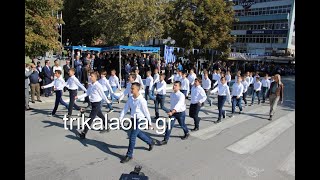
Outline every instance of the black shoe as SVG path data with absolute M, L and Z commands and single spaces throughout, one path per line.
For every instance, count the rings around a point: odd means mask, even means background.
M 270 120 L 271 122 L 272 118 L 272 116 L 271 114 L 268 120 Z
M 186 134 L 182 137 L 180 138 L 183 140 L 189 139 L 187 138 L 191 135 L 188 133 Z
M 260 102 L 263 103 L 265 103 L 265 101 Z
M 242 114 L 242 111 L 239 111 L 239 114 Z
M 35 103 L 35 101 L 30 101 L 33 103 Z
M 160 142 L 160 145 L 165 145 L 169 142 L 165 140 L 164 140 Z
M 260 101 L 258 101 L 258 106 L 260 103 Z
M 80 139 L 85 139 L 85 134 L 82 132 L 78 132 L 79 134 L 78 135 Z
M 155 144 L 155 140 L 152 140 L 151 144 L 149 144 L 149 148 L 148 151 L 151 151 L 153 148 Z
M 221 119 L 217 119 L 219 120 L 215 121 L 215 123 L 220 123 L 221 121 Z
M 224 120 L 226 117 L 226 111 L 224 111 L 223 116 Z
M 119 162 L 121 163 L 125 163 L 131 160 L 133 158 L 131 157 L 126 156 Z
M 198 131 L 199 129 L 200 128 L 196 127 L 195 128 L 190 131 Z
M 233 113 L 229 116 L 230 118 L 234 117 L 234 115 Z
M 43 102 L 41 100 L 37 100 L 39 102 Z
M 32 108 L 28 107 L 30 108 L 25 108 L 25 111 L 32 110 L 34 109 Z

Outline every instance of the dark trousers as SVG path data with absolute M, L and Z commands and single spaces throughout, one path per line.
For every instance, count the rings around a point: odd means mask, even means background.
M 145 99 L 148 100 L 149 92 L 149 86 L 146 86 L 145 91 Z
M 201 107 L 198 103 L 195 104 L 190 104 L 189 116 L 194 119 L 195 128 L 199 128 L 200 117 L 199 119 L 198 115 Z
M 102 112 L 101 109 L 101 103 L 102 105 L 101 101 L 97 102 L 91 102 L 92 109 L 90 113 L 89 118 L 91 118 L 88 122 L 88 124 L 90 127 L 94 119 L 97 116 L 102 119 L 104 128 L 106 126 L 105 121 L 105 117 L 104 117 Z M 83 131 L 83 132 L 85 135 L 88 131 L 89 130 L 87 126 L 86 125 Z
M 165 95 L 156 94 L 158 95 L 156 95 L 155 106 L 155 114 L 156 118 L 159 118 L 159 103 L 161 108 L 161 109 L 165 111 L 166 112 L 170 111 L 164 106 L 165 99 Z
M 242 104 L 241 106 L 242 97 L 239 97 L 239 99 L 237 99 L 237 96 L 233 96 L 232 99 L 232 113 L 236 112 L 235 111 L 235 107 L 238 106 L 240 110 L 241 112 L 242 110 Z
M 268 90 L 268 87 L 262 87 L 262 93 L 261 91 L 262 95 L 262 100 L 265 101 L 266 94 Z
M 129 139 L 129 144 L 127 154 L 128 157 L 132 157 L 133 155 L 133 151 L 135 146 L 136 140 L 137 137 L 143 141 L 150 145 L 152 143 L 152 139 L 148 136 L 142 131 L 138 128 L 139 126 L 138 127 L 139 122 L 137 118 L 136 120 L 136 123 L 134 123 L 134 119 L 132 118 L 131 117 L 132 124 L 136 124 L 136 126 L 135 127 L 131 129 L 131 131 Z
M 187 90 L 179 90 L 185 95 L 186 99 L 188 95 L 187 94 Z
M 215 88 L 214 85 L 216 81 L 217 80 L 212 80 L 211 87 L 211 88 Z
M 250 84 L 247 91 L 248 93 L 247 94 L 252 96 L 253 94 L 253 87 L 254 89 L 253 84 Z
M 55 93 L 56 94 L 55 105 L 53 109 L 52 114 L 53 115 L 56 113 L 59 103 L 66 107 L 67 108 L 68 108 L 68 104 L 63 101 L 62 96 L 62 90 L 56 90 Z
M 72 111 L 73 107 L 77 110 L 80 110 L 80 107 L 75 104 L 75 96 L 77 96 L 77 90 L 70 90 L 69 88 L 69 100 L 70 98 L 68 109 L 68 115 L 70 116 L 72 115 Z
M 168 141 L 171 133 L 171 131 L 174 125 L 176 120 L 178 120 L 179 125 L 180 125 L 186 135 L 189 132 L 187 126 L 185 124 L 185 115 L 186 117 L 185 111 L 183 112 L 175 113 L 170 117 L 168 118 L 172 118 L 171 122 L 170 123 L 170 128 L 167 124 L 166 128 L 164 140 Z
M 255 103 L 254 102 L 255 96 L 259 97 L 258 98 L 258 103 L 260 103 L 260 91 L 257 91 L 253 90 L 252 100 L 251 104 Z
M 224 116 L 225 110 L 223 110 L 223 107 L 226 100 L 226 96 L 218 96 L 218 108 L 219 112 L 218 119 L 221 119 L 221 116 Z
M 247 93 L 249 91 L 247 91 L 243 93 L 243 100 L 245 103 L 246 106 L 247 104 L 247 99 L 246 101 Z

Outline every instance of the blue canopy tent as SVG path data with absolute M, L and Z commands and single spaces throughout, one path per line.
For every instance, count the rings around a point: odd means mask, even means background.
M 74 50 L 89 51 L 94 51 L 101 52 L 101 49 L 103 48 L 98 47 L 94 47 L 78 46 L 65 46 L 64 49 L 67 49 L 72 51 L 72 56 L 71 54 L 72 62 L 72 67 L 74 67 L 74 62 L 73 64 L 74 58 Z
M 105 47 L 101 48 L 101 51 L 119 51 L 119 73 L 120 85 L 122 80 L 121 75 L 121 51 L 127 51 L 125 50 L 135 51 L 139 51 L 143 53 L 158 53 L 160 58 L 160 47 L 152 47 L 134 46 L 128 46 L 118 45 L 120 46 Z

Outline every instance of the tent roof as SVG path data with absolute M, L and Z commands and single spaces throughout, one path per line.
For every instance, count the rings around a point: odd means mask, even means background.
M 135 46 L 125 46 L 121 45 L 119 46 L 105 47 L 101 48 L 102 51 L 106 51 L 119 50 L 119 49 L 124 50 L 132 50 L 136 51 L 151 52 L 158 52 L 160 51 L 160 47 L 151 47 Z
M 68 49 L 74 50 L 72 49 L 76 50 L 87 51 L 87 50 L 92 51 L 96 51 L 100 52 L 102 48 L 98 47 L 92 47 L 78 46 L 66 46 L 63 48 Z

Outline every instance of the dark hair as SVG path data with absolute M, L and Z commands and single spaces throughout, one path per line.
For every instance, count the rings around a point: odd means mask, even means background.
M 130 73 L 129 76 L 130 78 L 130 76 L 134 79 L 136 79 L 136 74 L 132 73 Z
M 90 75 L 95 75 L 98 79 L 99 77 L 99 73 L 95 71 L 91 72 L 90 71 Z
M 198 81 L 201 85 L 202 81 L 201 78 L 196 78 L 195 81 Z
M 180 88 L 181 86 L 181 82 L 179 81 L 175 81 L 174 84 L 179 84 Z
M 130 85 L 132 86 L 136 86 L 140 89 L 141 86 L 140 83 L 136 82 L 134 82 Z
M 46 64 L 51 61 L 48 60 L 45 60 L 45 64 Z
M 166 77 L 167 76 L 163 73 L 161 73 L 160 76 L 162 76 Z
M 61 75 L 62 74 L 61 70 L 55 70 L 55 73 L 57 73 Z
M 225 79 L 225 76 L 222 76 L 220 79 L 220 81 L 223 79 Z
M 58 61 L 57 59 L 53 61 L 55 62 L 54 63 Z
M 107 75 L 107 74 L 106 70 L 102 70 L 100 74 L 103 75 Z
M 75 72 L 75 68 L 70 68 L 69 71 L 71 71 Z

